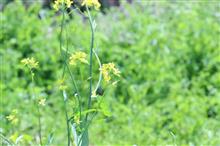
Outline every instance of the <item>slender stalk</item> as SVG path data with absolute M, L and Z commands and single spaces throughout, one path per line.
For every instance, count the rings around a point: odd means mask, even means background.
M 85 129 L 82 133 L 80 138 L 78 142 L 80 144 L 82 140 L 82 138 L 87 130 L 88 130 L 89 126 L 91 123 L 96 114 L 97 114 L 98 110 L 99 109 L 95 109 L 94 108 L 95 112 L 92 116 L 90 120 L 88 121 L 87 122 L 84 128 L 85 128 Z M 96 91 L 100 85 L 102 80 L 102 74 L 100 71 L 98 83 L 97 84 L 95 90 Z M 94 53 L 99 65 L 99 66 L 101 70 L 102 64 L 101 66 L 101 62 L 99 58 L 97 53 L 96 53 L 94 49 L 93 52 Z M 85 113 L 88 114 L 90 113 Z M 100 103 L 99 104 L 100 106 Z
M 82 133 L 80 138 L 78 142 L 80 144 L 82 140 L 83 137 L 87 131 L 89 127 L 89 126 L 92 122 L 92 121 L 96 115 L 99 110 L 97 109 L 95 109 L 95 111 L 91 117 L 92 118 L 88 121 L 90 122 L 87 122 L 84 128 L 86 129 L 82 132 Z M 101 101 L 102 103 L 103 98 L 102 97 L 100 102 L 99 102 L 98 106 L 99 108 Z
M 60 34 L 59 40 L 60 42 L 60 49 L 61 57 L 64 58 L 63 63 L 63 70 L 62 79 L 65 75 L 65 70 L 66 68 L 69 74 L 75 90 L 75 93 L 77 93 L 77 98 L 79 105 L 80 120 L 82 118 L 81 114 L 82 110 L 81 106 L 82 106 L 81 98 L 80 94 L 78 90 L 78 88 L 72 73 L 66 60 L 67 60 L 68 54 L 68 41 L 67 44 L 67 48 L 65 50 L 65 55 L 62 50 L 63 42 L 62 38 L 64 26 L 65 15 L 64 14 L 64 10 L 62 10 L 62 20 Z M 66 104 L 67 100 L 64 100 L 64 108 L 66 119 L 67 128 L 68 138 L 68 146 L 70 145 L 70 132 L 69 119 L 67 111 L 67 106 Z M 67 33 L 66 35 L 67 38 Z M 67 30 L 65 31 L 67 32 Z
M 63 42 L 62 39 L 63 30 L 64 26 L 64 22 L 65 18 L 64 9 L 62 9 L 62 18 L 61 27 L 59 40 L 60 42 L 60 49 L 61 57 L 64 58 L 64 62 L 62 63 L 64 63 L 63 68 L 62 78 L 64 78 L 65 73 L 65 69 L 66 55 L 63 54 L 62 49 Z M 68 142 L 68 146 L 70 146 L 70 129 L 68 119 L 69 119 L 68 116 L 66 104 L 67 99 L 64 98 L 64 109 L 66 122 L 67 128 Z
M 42 146 L 43 144 L 42 140 L 42 136 L 41 132 L 42 134 L 41 117 L 39 107 L 37 102 L 36 101 L 34 102 L 37 107 L 38 117 L 38 121 L 39 133 L 40 145 Z M 31 79 L 33 86 L 35 84 L 34 75 L 34 74 L 31 68 L 28 69 L 30 69 L 31 77 L 32 81 Z M 32 87 L 33 97 L 34 95 L 34 100 L 36 100 L 36 93 L 34 87 Z
M 89 123 L 88 121 L 84 127 L 85 128 L 81 135 L 79 140 L 78 143 L 78 144 L 81 144 L 84 136 L 85 136 L 86 132 L 88 132 L 89 125 L 90 125 L 93 119 L 97 113 L 96 111 L 91 117 L 91 120 L 90 118 Z M 81 145 L 77 145 L 79 146 Z
M 67 132 L 68 138 L 68 146 L 70 146 L 70 131 L 69 128 L 70 130 L 69 123 L 68 118 L 69 120 L 68 116 L 67 109 L 66 101 L 64 101 L 64 108 L 66 120 L 67 130 L 68 128 Z
M 101 70 L 99 74 L 99 79 L 95 89 L 94 91 L 96 92 L 100 85 L 102 80 L 102 75 Z M 102 67 L 101 61 L 100 60 L 96 52 L 95 51 L 94 49 L 93 52 L 94 53 L 99 65 L 100 70 Z
M 42 132 L 41 119 L 40 110 L 38 105 L 37 104 L 38 116 L 38 120 L 39 128 L 39 132 L 40 142 L 41 146 L 43 146 L 42 140 L 42 136 L 41 132 L 42 134 L 41 130 Z
M 61 57 L 64 58 L 63 61 L 63 69 L 62 78 L 64 78 L 65 74 L 65 70 L 67 67 L 67 70 L 71 78 L 71 80 L 73 84 L 75 91 L 77 94 L 77 99 L 79 104 L 80 118 L 81 120 L 81 99 L 80 99 L 81 97 L 79 91 L 72 73 L 66 60 L 67 60 L 68 54 L 68 41 L 67 43 L 67 47 L 65 51 L 65 54 L 64 54 L 62 49 L 63 43 L 62 37 L 63 33 L 64 25 L 65 16 L 64 13 L 64 9 L 62 12 L 62 18 L 60 34 L 59 40 L 60 42 L 60 49 Z M 66 120 L 67 127 L 68 141 L 68 146 L 70 145 L 70 132 L 69 119 L 67 109 L 67 103 L 66 105 L 67 100 L 64 100 L 64 109 Z M 66 35 L 67 38 L 67 33 Z M 65 31 L 67 32 L 67 30 Z
M 88 105 L 88 109 L 92 108 L 91 107 L 91 103 L 92 91 L 92 60 L 93 54 L 94 38 L 94 30 L 93 26 L 92 19 L 90 12 L 87 6 L 86 5 L 86 10 L 88 14 L 89 18 L 90 27 L 91 31 L 91 35 L 90 50 L 90 57 L 89 72 L 89 79 L 90 77 L 89 90 Z M 86 114 L 86 118 L 85 120 L 87 123 L 88 114 Z
M 90 78 L 89 87 L 89 93 L 88 100 L 87 109 L 89 110 L 91 107 L 92 90 L 92 60 L 93 54 L 94 38 L 94 30 L 92 22 L 92 18 L 88 8 L 86 5 L 86 10 L 88 14 L 89 18 L 90 27 L 91 31 L 91 35 L 90 48 L 90 53 L 89 70 L 89 80 Z M 85 146 L 89 145 L 89 140 L 88 129 L 87 127 L 81 136 L 80 140 L 78 144 L 81 145 Z M 86 115 L 83 123 L 85 124 L 83 125 L 87 125 L 88 119 L 88 117 L 89 113 L 86 113 Z
M 81 103 L 81 96 L 79 92 L 78 88 L 73 75 L 66 60 L 67 60 L 67 59 L 69 52 L 68 45 L 68 41 L 67 44 L 66 50 L 62 48 L 62 43 L 59 44 L 61 44 L 60 47 L 61 57 L 63 57 L 64 58 L 63 63 L 64 63 L 63 70 L 62 78 L 63 78 L 65 74 L 65 70 L 67 67 L 67 70 L 71 78 L 71 80 L 73 84 L 75 91 L 76 94 L 77 92 L 77 99 L 79 104 L 80 118 L 81 120 L 81 110 L 82 112 L 81 108 L 82 104 Z M 60 35 L 60 41 L 62 41 L 62 35 Z M 64 25 L 62 21 L 61 27 L 61 29 L 63 25 Z M 64 32 L 63 31 L 63 30 L 62 28 L 60 33 Z M 66 39 L 67 37 L 67 33 L 66 34 Z M 65 54 L 62 52 L 65 51 Z M 67 30 L 65 31 L 67 32 Z
M 80 94 L 77 86 L 72 73 L 70 69 L 68 64 L 67 63 L 66 61 L 65 63 L 70 76 L 71 80 L 73 83 L 75 90 L 75 91 L 77 94 L 77 99 L 79 103 L 80 118 L 81 120 L 81 115 L 82 109 L 81 108 L 82 104 L 81 99 L 81 95 Z

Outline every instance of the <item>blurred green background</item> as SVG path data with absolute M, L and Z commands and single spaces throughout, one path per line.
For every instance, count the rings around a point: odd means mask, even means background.
M 183 1 L 179 2 L 173 1 L 137 1 L 130 4 L 122 0 L 120 6 L 102 10 L 106 13 L 92 11 L 97 24 L 96 37 L 96 49 L 103 63 L 114 62 L 122 73 L 120 80 L 116 86 L 103 86 L 105 92 L 102 106 L 108 114 L 107 115 L 98 114 L 90 127 L 90 141 L 91 145 L 196 145 L 220 145 L 220 1 Z M 36 90 L 38 95 L 47 98 L 47 105 L 41 109 L 43 126 L 42 130 L 45 141 L 50 133 L 54 134 L 52 145 L 66 145 L 66 132 L 65 117 L 63 109 L 63 100 L 57 86 L 57 80 L 61 77 L 62 67 L 59 51 L 59 36 L 61 15 L 48 8 L 42 8 L 41 4 L 32 2 L 27 8 L 20 1 L 7 3 L 0 12 L 1 20 L 0 48 L 1 66 L 0 70 L 1 76 L 0 86 L 1 90 L 1 113 L 0 117 L 1 123 L 0 132 L 8 138 L 15 133 L 33 135 L 32 145 L 36 144 L 37 128 L 37 114 L 32 104 L 31 97 L 31 78 L 27 70 L 20 64 L 20 60 L 25 57 L 35 57 L 39 62 L 39 67 L 36 71 Z M 74 10 L 71 17 L 67 16 L 66 25 L 67 38 L 66 44 L 72 52 L 79 50 L 89 52 L 90 32 L 88 22 L 81 14 Z M 88 87 L 88 66 L 81 66 L 72 70 L 77 79 L 78 84 L 83 95 L 87 95 Z M 6 118 L 14 108 L 18 110 L 19 123 L 13 126 Z M 75 105 L 73 93 L 69 88 L 68 93 L 70 97 L 68 108 L 70 113 Z M 95 79 L 98 79 L 98 65 L 94 70 Z

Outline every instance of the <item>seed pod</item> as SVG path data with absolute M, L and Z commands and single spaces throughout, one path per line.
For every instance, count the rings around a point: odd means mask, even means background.
M 96 94 L 102 96 L 104 94 L 104 90 L 100 85 L 96 91 Z

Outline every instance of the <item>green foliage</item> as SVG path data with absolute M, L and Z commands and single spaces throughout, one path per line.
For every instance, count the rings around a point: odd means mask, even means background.
M 220 127 L 220 99 L 220 42 L 219 38 L 220 30 L 219 3 L 175 3 L 165 2 L 163 3 L 136 3 L 132 5 L 123 5 L 123 8 L 112 8 L 105 14 L 96 14 L 97 31 L 96 36 L 96 49 L 103 63 L 113 61 L 118 65 L 122 73 L 122 77 L 116 86 L 103 85 L 105 92 L 103 97 L 104 99 L 101 105 L 103 113 L 98 114 L 91 126 L 90 141 L 92 145 L 169 145 L 192 145 L 220 145 Z M 43 108 L 43 125 L 42 130 L 45 143 L 52 132 L 53 138 L 52 145 L 63 145 L 66 138 L 64 115 L 62 97 L 58 90 L 57 83 L 62 71 L 59 50 L 59 27 L 61 17 L 48 10 L 42 9 L 37 4 L 33 4 L 27 10 L 20 2 L 8 4 L 1 14 L 1 32 L 0 36 L 1 46 L 0 52 L 1 62 L 1 115 L 1 131 L 7 138 L 16 133 L 27 135 L 31 135 L 34 140 L 31 144 L 36 143 L 37 127 L 37 113 L 31 103 L 31 76 L 27 76 L 28 72 L 22 71 L 20 61 L 24 57 L 35 57 L 39 62 L 39 67 L 36 71 L 36 92 L 47 99 L 47 106 Z M 69 44 L 65 43 L 71 53 L 78 49 L 88 52 L 90 31 L 88 26 L 80 15 L 74 13 L 73 18 L 66 21 Z M 88 66 L 83 65 L 77 68 L 72 68 L 81 92 L 88 91 Z M 5 117 L 14 109 L 18 109 L 20 122 L 16 125 L 12 125 Z M 68 89 L 70 100 L 68 107 L 70 112 L 76 103 L 72 90 Z M 98 63 L 94 73 L 96 80 L 98 77 Z M 87 97 L 88 93 L 82 92 L 83 97 Z

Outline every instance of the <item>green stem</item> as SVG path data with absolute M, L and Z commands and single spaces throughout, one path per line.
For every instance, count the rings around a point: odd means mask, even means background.
M 81 135 L 81 136 L 78 142 L 80 144 L 82 140 L 83 136 L 84 136 L 88 129 L 90 124 L 91 124 L 93 119 L 99 110 L 97 108 L 96 110 L 91 117 L 92 118 L 88 121 L 90 122 L 87 122 L 84 128 L 85 128 Z M 99 107 L 103 99 L 102 97 L 101 100 L 98 105 L 98 107 Z
M 102 75 L 101 70 L 99 74 L 99 79 L 95 89 L 94 91 L 96 92 L 100 85 L 102 80 Z M 96 52 L 95 51 L 94 49 L 93 52 L 94 53 L 99 65 L 100 70 L 102 67 L 101 61 L 100 60 Z
M 65 71 L 66 67 L 69 74 L 74 87 L 75 91 L 77 94 L 77 99 L 79 104 L 80 120 L 81 118 L 81 110 L 82 112 L 81 108 L 82 104 L 81 103 L 81 98 L 80 94 L 78 90 L 78 88 L 72 73 L 66 60 L 67 60 L 68 54 L 68 43 L 67 45 L 67 49 L 65 50 L 65 54 L 63 53 L 62 46 L 63 42 L 62 41 L 62 36 L 64 25 L 64 10 L 63 13 L 62 21 L 61 25 L 60 40 L 60 47 L 61 57 L 64 58 L 63 62 L 64 66 L 63 67 L 63 71 L 62 78 L 64 77 L 65 73 Z M 66 100 L 64 102 L 64 108 L 66 120 L 67 127 L 68 137 L 68 146 L 70 145 L 70 132 L 69 119 L 67 111 L 67 107 Z M 67 30 L 66 31 L 67 33 Z M 66 36 L 67 38 L 67 35 Z
M 65 62 L 66 66 L 70 76 L 71 80 L 73 83 L 75 90 L 75 91 L 77 94 L 77 99 L 79 104 L 80 118 L 81 120 L 81 111 L 82 113 L 81 107 L 82 105 L 81 100 L 81 96 L 78 90 L 78 88 L 75 81 L 72 73 L 67 62 Z
M 60 42 L 60 49 L 61 57 L 64 58 L 64 62 L 63 69 L 62 78 L 64 78 L 65 73 L 65 69 L 66 55 L 64 55 L 62 51 L 62 47 L 63 43 L 62 38 L 64 23 L 65 16 L 64 11 L 63 9 L 62 11 L 62 18 L 61 27 L 59 40 Z M 68 142 L 68 146 L 70 146 L 70 130 L 68 120 L 68 115 L 67 111 L 66 102 L 67 99 L 64 99 L 64 109 L 66 121 L 67 128 Z
M 77 99 L 79 104 L 80 118 L 81 120 L 81 110 L 82 112 L 81 108 L 82 104 L 81 103 L 81 96 L 79 92 L 78 88 L 72 73 L 66 60 L 67 60 L 69 50 L 68 47 L 68 41 L 67 42 L 67 46 L 65 51 L 64 49 L 65 53 L 65 57 L 64 54 L 60 54 L 63 55 L 65 59 L 64 60 L 64 65 L 65 63 L 63 71 L 63 78 L 64 76 L 65 70 L 67 67 L 67 70 L 71 78 L 71 80 L 73 84 L 75 91 L 76 94 L 77 92 Z M 60 46 L 60 52 L 64 52 L 62 50 L 62 43 Z M 68 36 L 66 32 L 66 38 L 68 39 Z M 62 23 L 62 27 L 64 25 L 63 21 Z M 61 38 L 62 40 L 62 35 L 60 39 L 62 42 Z M 62 32 L 63 32 L 62 28 L 61 31 Z M 67 33 L 67 28 L 66 31 Z M 63 16 L 64 18 L 64 15 Z
M 40 144 L 41 144 L 41 146 L 43 146 L 43 143 L 42 143 L 42 134 L 41 134 L 42 133 L 41 131 L 42 131 L 42 126 L 41 126 L 41 115 L 40 115 L 40 109 L 39 109 L 39 106 L 37 105 L 37 109 L 38 109 L 39 138 L 40 137 Z M 38 103 L 37 103 L 38 104 Z
M 66 120 L 67 130 L 68 128 L 67 132 L 68 138 L 68 146 L 70 146 L 70 131 L 69 128 L 70 130 L 69 123 L 68 118 L 69 120 L 68 116 L 67 109 L 66 101 L 64 101 L 64 108 Z
M 37 107 L 38 117 L 38 121 L 39 133 L 40 145 L 42 146 L 43 144 L 42 140 L 42 136 L 41 132 L 42 134 L 41 117 L 39 107 L 37 101 L 35 101 L 34 102 Z M 34 75 L 34 74 L 31 68 L 28 69 L 30 69 L 31 77 L 32 81 L 31 79 L 33 86 L 35 84 Z M 32 90 L 34 98 L 34 100 L 36 100 L 36 93 L 34 88 L 32 85 Z
M 91 107 L 92 90 L 92 63 L 93 52 L 94 42 L 94 30 L 93 26 L 92 19 L 90 12 L 87 6 L 86 5 L 86 10 L 88 14 L 89 18 L 90 27 L 91 31 L 91 35 L 90 50 L 90 54 L 89 69 L 89 77 L 90 81 L 89 86 L 89 93 L 87 109 L 89 110 Z M 81 136 L 79 143 L 79 144 L 84 146 L 85 145 L 89 145 L 89 139 L 88 130 L 87 125 L 86 127 L 88 121 L 88 117 L 89 113 L 86 113 L 85 121 L 84 125 L 85 123 L 85 128 L 86 128 L 82 135 Z M 81 142 L 82 139 L 82 144 Z
M 88 109 L 92 108 L 91 107 L 91 103 L 92 89 L 92 58 L 93 54 L 94 38 L 94 30 L 93 26 L 92 19 L 90 12 L 87 6 L 86 5 L 86 10 L 88 14 L 89 18 L 90 27 L 91 31 L 91 35 L 90 50 L 90 57 L 89 72 L 89 79 L 90 77 L 89 90 L 88 105 Z M 86 118 L 85 120 L 87 123 L 88 114 L 86 114 Z

